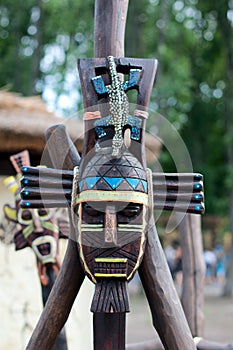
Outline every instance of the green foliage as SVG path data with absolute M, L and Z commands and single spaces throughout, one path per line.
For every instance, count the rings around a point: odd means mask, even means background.
M 64 112 L 63 108 L 58 104 L 61 104 L 60 97 L 68 99 L 68 96 L 72 96 L 73 100 L 71 104 L 66 103 L 67 112 L 70 113 L 77 110 L 77 105 L 80 100 L 78 77 L 76 69 L 76 61 L 78 57 L 92 56 L 93 49 L 93 24 L 94 0 L 86 0 L 84 5 L 82 1 L 74 0 L 39 0 L 15 1 L 9 0 L 6 2 L 1 1 L 0 6 L 0 36 L 2 40 L 0 42 L 1 56 L 0 77 L 0 86 L 8 86 L 11 90 L 19 92 L 24 95 L 41 94 L 52 108 L 57 107 Z

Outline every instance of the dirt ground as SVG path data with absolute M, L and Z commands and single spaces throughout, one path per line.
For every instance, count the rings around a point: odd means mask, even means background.
M 221 297 L 221 286 L 214 284 L 205 286 L 205 304 L 204 308 L 205 320 L 205 338 L 213 341 L 217 341 L 223 343 L 233 343 L 233 298 L 225 298 Z M 130 297 L 131 311 L 127 318 L 127 343 L 134 343 L 152 339 L 155 337 L 156 333 L 152 325 L 151 317 L 147 303 L 147 302 L 143 294 L 135 294 Z

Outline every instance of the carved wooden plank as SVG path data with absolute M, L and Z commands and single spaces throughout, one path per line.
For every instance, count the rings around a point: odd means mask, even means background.
M 78 68 L 82 89 L 85 112 L 94 112 L 99 111 L 101 116 L 104 117 L 109 113 L 107 100 L 103 98 L 99 98 L 95 90 L 92 82 L 92 78 L 104 73 L 107 70 L 108 63 L 105 55 L 104 58 L 88 59 L 78 59 Z M 149 101 L 157 66 L 157 61 L 153 59 L 120 58 L 115 59 L 118 68 L 124 73 L 129 73 L 130 68 L 138 68 L 142 69 L 142 75 L 140 79 L 139 86 L 137 93 L 137 103 L 134 110 L 147 112 Z M 129 148 L 130 152 L 137 156 L 137 157 L 145 167 L 145 159 L 146 161 L 145 152 L 144 142 L 145 132 L 145 124 L 146 120 L 143 113 L 137 112 L 142 122 L 141 125 L 141 137 L 138 142 L 134 141 Z M 87 154 L 95 146 L 95 134 L 94 125 L 95 120 L 85 120 L 85 136 L 83 148 L 83 155 Z M 109 84 L 108 75 L 104 74 L 105 84 Z

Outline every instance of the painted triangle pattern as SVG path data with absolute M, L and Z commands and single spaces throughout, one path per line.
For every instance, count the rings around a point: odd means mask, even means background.
M 147 192 L 147 181 L 143 180 L 141 180 L 141 182 L 143 186 L 145 192 Z
M 112 177 L 104 177 L 104 180 L 110 185 L 112 189 L 116 189 L 121 183 L 124 179 L 121 177 L 122 178 Z
M 137 186 L 138 185 L 140 180 L 139 179 L 131 178 L 126 178 L 127 181 L 131 187 L 135 190 Z
M 108 191 L 109 190 L 136 191 L 143 192 L 147 193 L 147 187 L 146 174 L 145 170 L 138 160 L 133 156 L 129 153 L 125 153 L 119 158 L 113 158 L 111 154 L 106 153 L 97 153 L 90 162 L 87 163 L 85 170 L 80 181 L 79 187 L 80 191 L 90 190 L 94 189 L 104 191 L 104 190 Z
M 100 179 L 100 177 L 88 177 L 90 178 L 86 178 L 86 180 L 85 180 L 87 184 L 89 189 L 92 189 Z
M 147 192 L 147 183 L 146 181 L 135 178 L 131 178 L 115 177 L 89 177 L 84 180 L 79 181 L 79 189 L 81 193 L 81 191 L 90 190 L 95 190 L 93 189 L 100 190 L 120 190 L 124 191 L 131 190 L 148 193 Z

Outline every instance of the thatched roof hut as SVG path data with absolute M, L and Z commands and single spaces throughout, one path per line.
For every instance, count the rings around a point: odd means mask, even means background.
M 2 90 L 0 93 L 0 174 L 9 174 L 14 172 L 9 161 L 9 156 L 25 149 L 29 150 L 32 164 L 35 165 L 39 164 L 41 156 L 45 146 L 45 131 L 52 125 L 63 123 L 65 124 L 69 133 L 80 153 L 81 152 L 83 139 L 83 122 L 77 119 L 64 119 L 53 114 L 47 111 L 45 103 L 38 96 L 32 97 L 23 97 L 17 94 Z M 157 156 L 161 145 L 160 141 L 150 135 L 146 135 L 146 146 L 148 150 L 147 155 L 149 161 L 153 161 Z
M 72 119 L 65 120 L 47 111 L 45 103 L 38 96 L 32 97 L 23 97 L 17 94 L 12 93 L 2 90 L 4 91 L 0 91 L 0 174 L 7 174 L 13 172 L 9 160 L 10 155 L 21 151 L 25 149 L 28 149 L 30 153 L 32 164 L 38 164 L 45 145 L 45 133 L 48 127 L 55 124 L 65 123 L 68 131 L 73 140 L 77 140 L 76 144 L 80 152 L 81 151 L 83 136 L 83 124 L 81 121 Z

